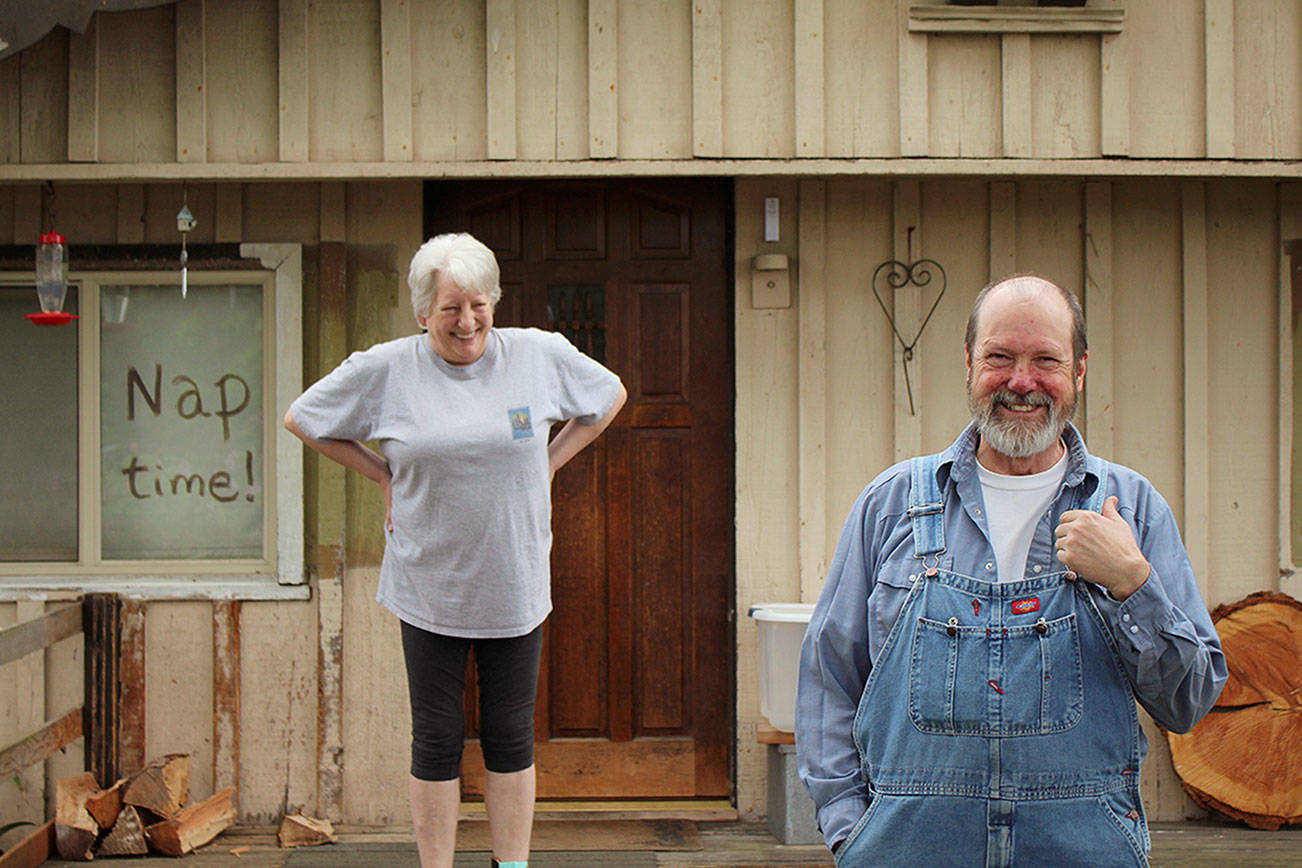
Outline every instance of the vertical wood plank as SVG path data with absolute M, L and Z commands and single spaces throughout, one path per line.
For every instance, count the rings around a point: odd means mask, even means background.
M 343 242 L 347 241 L 346 230 L 346 184 L 342 182 L 323 182 L 320 186 L 320 242 Z M 332 250 L 327 253 L 323 266 L 327 264 L 332 268 L 329 278 L 343 280 L 342 273 L 336 275 L 335 270 L 343 267 L 342 262 L 336 261 L 337 252 Z M 343 353 L 343 346 L 330 347 L 332 353 Z M 340 291 L 338 287 L 331 286 L 332 291 Z
M 303 162 L 309 158 L 308 109 L 308 67 L 309 57 L 307 49 L 308 21 L 308 0 L 279 0 L 278 65 L 279 111 L 279 160 L 285 162 Z
M 588 86 L 589 154 L 591 158 L 612 158 L 618 155 L 618 124 L 619 120 L 617 0 L 588 0 Z
M 722 36 L 722 0 L 693 0 L 692 35 L 692 103 L 693 155 L 699 157 L 719 157 L 723 155 Z
M 0 62 L 0 164 L 21 163 L 21 56 L 12 55 Z
M 243 240 L 243 189 L 241 183 L 220 183 L 215 187 L 214 217 L 214 240 L 218 243 L 237 243 Z
M 390 162 L 412 160 L 412 50 L 411 13 L 407 0 L 381 0 L 381 27 L 384 160 Z
M 120 685 L 120 728 L 118 752 L 120 766 L 124 769 L 143 768 L 146 757 L 146 604 L 138 600 L 124 599 L 121 610 L 122 625 L 119 671 Z
M 516 155 L 516 76 L 515 67 L 516 43 L 515 0 L 487 0 L 486 12 L 487 128 L 487 149 L 489 159 L 514 159 Z
M 797 288 L 798 314 L 798 474 L 800 521 L 799 539 L 801 600 L 812 601 L 817 598 L 827 567 L 827 470 L 826 459 L 827 391 L 826 276 L 827 246 L 826 181 L 808 180 L 799 183 L 798 255 L 799 277 Z
M 822 156 L 826 154 L 825 93 L 825 73 L 824 4 L 823 0 L 805 0 L 794 4 L 795 26 L 795 124 L 796 132 L 795 153 L 797 157 Z
M 32 184 L 15 187 L 13 201 L 13 238 L 15 244 L 36 244 L 39 234 L 45 229 L 41 224 L 41 188 L 37 185 Z
M 1189 181 L 1181 186 L 1182 230 L 1184 409 L 1184 464 L 1185 486 L 1183 536 L 1201 593 L 1205 600 L 1211 599 L 1208 586 L 1210 557 L 1209 543 L 1210 497 L 1209 464 L 1210 460 L 1209 423 L 1210 416 L 1208 322 L 1208 277 L 1205 185 L 1198 181 Z
M 1234 0 L 1205 0 L 1204 9 L 1205 39 L 1206 156 L 1210 158 L 1229 158 L 1234 156 L 1235 132 L 1235 115 Z
M 1030 34 L 1023 33 L 1003 34 L 1001 39 L 1002 101 L 1002 123 L 1003 155 L 1007 157 L 1026 157 L 1031 155 L 1031 49 Z
M 150 602 L 146 617 L 146 747 L 150 757 L 169 752 L 190 753 L 190 789 L 195 794 L 212 792 L 213 647 L 212 605 L 205 601 Z
M 893 347 L 895 377 L 894 400 L 894 447 L 896 461 L 921 454 L 922 409 L 924 402 L 921 386 L 921 348 L 915 348 L 913 357 L 909 362 L 908 382 L 906 384 L 903 349 L 896 340 Z M 908 263 L 923 258 L 921 215 L 921 183 L 916 180 L 901 180 L 894 183 L 893 222 L 893 256 L 897 261 Z M 923 313 L 921 294 L 918 288 L 910 286 L 893 294 L 893 315 L 900 333 L 908 338 L 916 333 Z M 910 406 L 910 387 L 912 396 L 913 413 Z
M 85 765 L 102 787 L 111 786 L 123 773 L 118 757 L 119 735 L 120 658 L 121 636 L 121 604 L 118 595 L 107 593 L 84 594 L 82 606 L 84 666 L 82 710 Z
M 68 31 L 57 28 L 16 56 L 20 65 L 20 148 L 22 161 L 26 163 L 59 163 L 67 155 Z
M 313 559 L 317 578 L 319 624 L 317 770 L 318 811 L 324 816 L 339 816 L 343 808 L 344 745 L 343 740 L 343 588 L 347 492 L 345 470 L 334 462 L 317 460 L 316 552 Z M 338 182 L 321 185 L 320 300 L 320 370 L 330 370 L 347 355 L 347 251 L 343 237 L 345 230 L 345 185 Z
M 64 712 L 67 708 L 53 710 L 48 707 L 45 687 L 46 673 L 46 653 L 33 653 L 21 659 L 7 664 L 4 673 L 15 689 L 6 695 L 13 700 L 12 708 L 0 715 L 0 721 L 7 719 L 15 738 L 20 738 L 42 726 L 46 720 Z M 23 812 L 12 818 L 39 821 L 44 813 L 45 785 L 43 764 L 36 764 L 21 771 L 5 783 L 17 786 L 17 803 L 8 805 L 7 810 L 18 810 Z M 16 624 L 30 621 L 45 615 L 44 601 L 25 601 L 15 603 Z
M 232 800 L 238 812 L 240 753 L 240 717 L 241 695 L 240 664 L 240 622 L 241 602 L 223 600 L 212 602 L 213 629 L 212 666 L 213 678 L 212 785 L 214 792 L 230 786 L 236 789 Z
M 989 278 L 990 282 L 1016 273 L 1017 249 L 1016 202 L 1016 183 L 1011 181 L 995 181 L 990 183 Z
M 99 46 L 97 16 L 92 16 L 84 32 L 80 34 L 73 32 L 69 34 L 68 79 L 68 148 L 67 159 L 71 162 L 94 162 L 98 160 L 99 70 Z
M 1103 156 L 1128 156 L 1130 149 L 1130 80 L 1128 38 L 1124 31 L 1118 34 L 1102 34 L 1101 40 L 1101 148 Z
M 928 48 L 927 34 L 910 33 L 908 29 L 908 7 L 911 0 L 899 0 L 897 7 L 897 27 L 898 37 L 900 141 L 899 148 L 900 156 L 924 156 L 929 153 Z
M 117 227 L 117 244 L 139 244 L 144 242 L 146 205 L 144 185 L 139 184 L 123 184 L 118 186 Z
M 176 159 L 178 163 L 207 161 L 207 108 L 204 0 L 179 0 L 175 12 L 176 136 Z
M 1090 451 L 1110 459 L 1115 457 L 1114 426 L 1114 405 L 1113 252 L 1112 209 L 1111 186 L 1110 182 L 1090 182 L 1085 185 L 1085 288 L 1084 307 L 1087 319 L 1090 348 L 1086 384 L 1085 427 Z
M 1279 522 L 1278 526 L 1280 590 L 1295 597 L 1302 595 L 1302 578 L 1294 561 L 1292 525 L 1302 519 L 1293 509 L 1298 494 L 1292 488 L 1293 473 L 1294 427 L 1298 421 L 1295 416 L 1295 394 L 1294 319 L 1294 268 L 1302 268 L 1302 234 L 1302 183 L 1286 183 L 1279 186 L 1279 220 L 1281 251 L 1280 256 L 1278 301 L 1280 411 L 1279 416 Z M 1284 245 L 1294 246 L 1294 254 L 1288 256 Z

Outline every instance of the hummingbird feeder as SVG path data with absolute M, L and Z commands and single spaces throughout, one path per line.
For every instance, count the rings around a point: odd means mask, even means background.
M 62 311 L 67 291 L 67 270 L 66 239 L 60 234 L 50 232 L 40 235 L 36 253 L 36 283 L 41 312 L 25 316 L 36 325 L 47 326 L 64 325 L 79 317 Z

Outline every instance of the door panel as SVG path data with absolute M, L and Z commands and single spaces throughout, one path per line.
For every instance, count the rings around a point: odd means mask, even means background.
M 733 381 L 727 212 L 732 190 L 727 182 L 658 180 L 574 182 L 430 182 L 426 188 L 426 232 L 470 231 L 494 249 L 502 269 L 503 297 L 495 323 L 561 330 L 572 343 L 619 374 L 629 392 L 629 401 L 611 429 L 558 474 L 553 487 L 552 614 L 546 624 L 536 720 L 539 797 L 548 798 L 721 797 L 731 793 L 733 520 Z M 462 767 L 466 795 L 482 793 L 482 760 L 472 742 Z M 467 701 L 468 725 L 476 723 L 472 694 Z

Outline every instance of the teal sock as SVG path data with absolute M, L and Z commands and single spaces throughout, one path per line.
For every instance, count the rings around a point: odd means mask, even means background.
M 497 868 L 528 868 L 528 861 L 519 861 L 503 862 L 493 859 L 493 865 Z

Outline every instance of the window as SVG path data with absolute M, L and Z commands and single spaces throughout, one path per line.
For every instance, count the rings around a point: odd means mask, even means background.
M 244 245 L 250 268 L 220 271 L 191 268 L 184 298 L 177 271 L 73 271 L 65 310 L 80 316 L 73 325 L 38 329 L 22 317 L 38 308 L 30 274 L 0 274 L 0 392 L 5 409 L 0 419 L 0 599 L 39 589 L 116 590 L 163 596 L 303 597 L 301 451 L 280 436 L 279 416 L 300 387 L 300 269 L 298 245 Z

